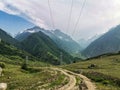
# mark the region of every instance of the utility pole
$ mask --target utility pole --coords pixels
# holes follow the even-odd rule
[[[2,40],[1,39],[0,37],[0,44]]]
[[[62,66],[63,62],[63,54],[64,53],[60,52],[60,63]]]
[[[27,65],[28,63],[28,56],[26,56],[25,64]]]

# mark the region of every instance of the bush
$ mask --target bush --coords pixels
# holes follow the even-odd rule
[[[5,68],[5,63],[0,62],[0,66],[1,68]]]
[[[104,73],[94,72],[83,72],[84,75],[96,82],[99,82],[105,85],[111,84],[112,85],[119,86],[120,88],[120,78],[113,77],[108,75],[102,74]]]
[[[21,69],[27,70],[28,68],[26,63],[24,63],[21,67]]]
[[[105,80],[101,83],[105,85],[107,85],[111,83],[107,80]]]
[[[95,77],[91,80],[94,80],[96,82],[100,82],[104,81],[104,79],[100,77]]]
[[[87,67],[90,69],[98,68],[99,67],[95,64],[92,64]]]

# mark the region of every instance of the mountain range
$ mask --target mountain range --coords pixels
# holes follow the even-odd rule
[[[46,35],[42,32],[41,31],[34,33],[30,35],[22,41],[21,40],[21,44],[25,47],[22,48],[26,51],[39,58],[43,61],[46,62],[51,62],[53,64],[60,64],[62,62],[66,63],[70,63],[70,61],[68,60],[72,59],[72,56],[70,55],[66,52],[57,46],[51,38],[48,38],[50,37]],[[63,61],[60,61],[60,56],[62,52],[62,57]]]
[[[15,38],[19,41],[21,42],[22,41],[28,37],[30,35],[34,33],[36,33],[40,31],[44,33],[46,35],[50,37],[58,46],[60,48],[71,54],[74,53],[75,53],[79,52],[81,48],[80,45],[69,36],[66,34],[65,34],[59,30],[58,29],[54,30],[46,30],[37,26],[34,27],[29,29],[28,29],[24,31],[18,33]]]
[[[34,55],[32,56],[37,58],[36,59],[44,62],[49,63],[56,65],[58,65],[62,63],[69,63],[73,62],[74,58],[68,53],[64,50],[59,47],[58,46],[51,38],[42,32],[41,31],[35,32],[33,33],[34,32],[29,32],[32,34],[28,35],[25,39],[24,37],[24,40],[20,41],[17,40],[12,37],[6,32],[4,30],[0,29],[0,39],[5,42],[8,43],[13,46],[25,51],[29,54]],[[7,50],[6,48],[5,52]]]

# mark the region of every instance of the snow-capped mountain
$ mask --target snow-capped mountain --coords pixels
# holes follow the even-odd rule
[[[30,37],[28,36],[34,33],[36,33],[40,31],[47,35],[48,36],[61,48],[70,53],[77,52],[79,52],[81,48],[79,44],[71,38],[71,37],[57,29],[55,30],[46,30],[37,26],[34,27],[29,29],[28,29],[17,34],[15,38],[20,41],[22,41],[27,38]]]
[[[36,26],[37,27],[33,27],[33,28],[22,31],[21,31],[15,36],[15,40],[16,39],[20,41],[22,41],[30,35],[34,33],[36,33],[40,31],[41,30],[43,29],[41,28],[40,28]]]

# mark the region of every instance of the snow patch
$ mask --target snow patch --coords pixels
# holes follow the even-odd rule
[[[63,39],[63,37],[62,36],[58,36],[59,39]]]
[[[37,31],[33,30],[30,30],[25,32],[34,33]]]

